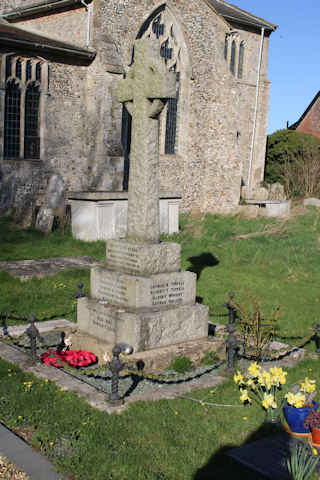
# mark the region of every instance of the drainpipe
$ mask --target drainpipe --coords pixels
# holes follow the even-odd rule
[[[259,90],[260,84],[260,73],[261,69],[262,57],[264,38],[264,33],[265,29],[261,27],[261,37],[259,55],[258,66],[257,70],[256,91],[255,105],[254,114],[254,118],[252,135],[250,151],[249,166],[247,184],[249,191],[251,186],[251,175],[253,158],[254,150],[254,144],[255,140],[256,128],[258,108]]]
[[[84,6],[88,14],[87,21],[87,36],[86,45],[87,49],[90,45],[91,33],[90,29],[91,27],[91,5],[88,5],[84,0],[80,0],[81,2]]]

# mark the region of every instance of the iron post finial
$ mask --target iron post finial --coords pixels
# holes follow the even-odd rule
[[[71,297],[76,299],[78,298],[82,298],[86,296],[84,292],[83,291],[84,284],[81,282],[80,281],[77,285],[78,287],[78,291],[77,289],[76,293]]]
[[[118,389],[119,385],[119,375],[120,371],[126,367],[126,363],[121,362],[119,358],[120,353],[128,355],[133,352],[133,347],[129,345],[124,343],[120,343],[115,345],[112,350],[113,355],[113,359],[108,364],[110,370],[112,374],[111,383],[111,393],[109,396],[109,402],[114,406],[123,404],[124,400],[120,397]]]
[[[30,340],[31,356],[33,361],[36,361],[37,356],[36,353],[36,343],[37,339],[42,340],[40,333],[35,324],[36,317],[33,315],[29,318],[30,324],[28,328],[26,329],[26,333]]]

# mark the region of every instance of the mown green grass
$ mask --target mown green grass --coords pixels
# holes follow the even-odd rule
[[[203,405],[184,398],[154,402],[136,402],[120,415],[97,412],[73,394],[59,391],[54,384],[36,379],[0,359],[0,412],[2,421],[9,427],[31,434],[33,443],[55,463],[62,471],[73,479],[118,480],[179,480],[234,479],[259,480],[261,476],[236,464],[222,453],[229,448],[265,435],[262,426],[264,411],[259,406],[216,407]],[[320,283],[319,254],[320,223],[318,210],[310,208],[306,215],[296,217],[284,224],[273,220],[246,220],[242,218],[208,215],[202,220],[181,216],[181,233],[170,236],[167,240],[180,242],[182,249],[182,267],[198,273],[197,294],[213,313],[218,311],[215,306],[224,303],[230,290],[235,292],[236,300],[245,302],[248,290],[260,298],[267,314],[276,306],[280,305],[283,313],[280,323],[282,332],[305,334],[310,326],[319,320]],[[78,281],[84,281],[85,291],[89,291],[89,271],[70,270],[50,277],[22,282],[0,272],[1,298],[1,310],[22,313],[33,313],[40,318],[63,315],[67,311],[73,319],[74,303],[72,297]],[[89,244],[73,240],[70,235],[56,232],[46,236],[30,230],[26,231],[11,228],[7,221],[1,221],[0,260],[12,260],[73,255],[85,255],[103,259],[105,250],[103,242]],[[188,395],[206,402],[240,405],[236,386],[230,381],[213,389],[200,390]],[[289,384],[308,375],[320,382],[319,360],[306,360],[289,372]],[[271,235],[235,240],[233,236],[261,231],[266,225],[282,232],[281,236]],[[30,391],[25,391],[25,381],[33,381]]]
[[[233,291],[235,295],[235,300],[248,305],[248,291],[261,300],[266,319],[274,307],[281,306],[282,315],[279,321],[280,331],[284,336],[306,335],[313,323],[320,322],[320,219],[319,209],[310,206],[306,214],[294,217],[286,222],[269,219],[247,219],[237,216],[206,215],[203,219],[195,218],[185,215],[181,216],[181,232],[162,239],[180,243],[182,248],[181,267],[196,272],[198,276],[197,295],[202,303],[209,305],[213,322],[225,322],[226,318],[214,316],[224,312],[216,308],[227,300],[228,292]],[[1,311],[30,312],[41,318],[67,314],[72,311],[74,302],[71,297],[77,288],[77,283],[82,280],[88,293],[90,287],[88,270],[74,270],[60,273],[42,280],[34,279],[23,283],[0,271],[1,293]],[[85,255],[100,259],[105,257],[105,242],[88,243],[73,239],[69,233],[64,235],[58,231],[48,235],[30,230],[18,230],[10,227],[9,221],[1,219],[0,240],[0,260],[13,260],[74,255]],[[275,230],[277,233],[238,240],[234,240],[236,236],[259,232],[266,228]],[[64,284],[65,288],[54,288],[54,284]]]
[[[233,479],[235,474],[240,479],[257,480],[263,477],[235,463],[223,454],[227,450],[267,435],[263,425],[265,414],[258,405],[240,406],[238,389],[231,380],[215,388],[196,391],[174,400],[163,400],[152,402],[139,402],[132,404],[120,415],[96,411],[85,402],[71,393],[61,391],[51,382],[46,382],[24,373],[18,368],[0,359],[0,405],[2,422],[19,433],[28,433],[34,446],[39,449],[66,474],[75,480],[91,478],[97,480],[191,480]],[[320,382],[319,360],[305,360],[299,366],[289,370],[288,383],[291,384],[308,376]],[[232,404],[237,407],[212,406],[205,403]],[[192,401],[188,397],[201,400],[205,405]],[[32,381],[30,389],[23,384]]]

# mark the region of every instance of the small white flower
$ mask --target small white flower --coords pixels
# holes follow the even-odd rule
[[[103,357],[103,360],[107,363],[111,361],[111,359],[110,355],[106,352]]]

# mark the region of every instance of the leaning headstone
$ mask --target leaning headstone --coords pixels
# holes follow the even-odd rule
[[[48,208],[42,207],[41,207],[37,215],[35,227],[35,229],[43,232],[44,233],[48,233],[52,231],[53,224],[54,220],[54,217],[53,210]]]
[[[196,274],[180,270],[180,244],[160,242],[159,197],[159,122],[158,117],[165,104],[165,99],[175,97],[175,74],[167,71],[165,64],[159,53],[159,42],[148,38],[135,41],[134,50],[134,63],[125,79],[120,82],[118,93],[119,101],[125,104],[132,116],[132,136],[131,161],[128,200],[127,238],[123,240],[108,240],[106,251],[107,255],[106,267],[96,267],[91,270],[91,297],[78,299],[78,328],[80,333],[96,338],[97,342],[112,345],[121,342],[128,343],[138,352],[207,337],[208,333],[208,307],[195,303],[196,287]]]
[[[48,183],[47,192],[47,201],[46,199],[47,206],[41,207],[39,211],[37,216],[35,228],[45,233],[48,233],[52,231],[55,216],[63,218],[65,214],[64,182],[61,176],[57,174],[53,174],[50,178]]]
[[[50,207],[53,211],[58,212],[64,210],[65,206],[64,189],[64,182],[61,176],[57,174],[55,174],[50,177],[47,190],[47,204],[49,209]]]

